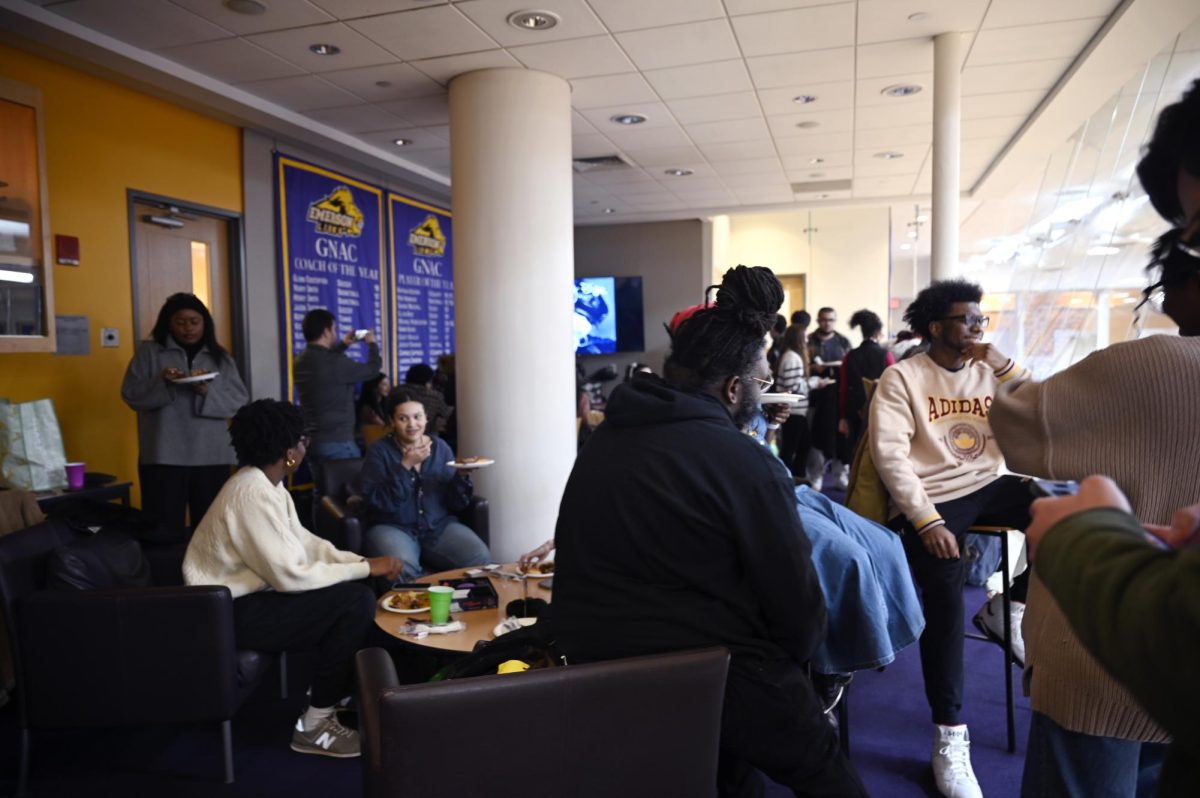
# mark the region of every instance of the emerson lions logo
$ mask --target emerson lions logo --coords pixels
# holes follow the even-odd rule
[[[446,244],[447,239],[441,228],[438,218],[430,213],[418,226],[409,231],[408,244],[416,255],[444,256]]]
[[[345,186],[338,186],[328,195],[310,204],[306,219],[314,224],[316,232],[329,235],[361,237],[364,218],[363,213],[357,208],[351,190]]]

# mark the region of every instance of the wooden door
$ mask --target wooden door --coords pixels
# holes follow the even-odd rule
[[[134,280],[135,334],[139,340],[148,338],[163,304],[170,295],[179,292],[194,293],[208,307],[213,317],[217,342],[227,349],[233,351],[232,310],[228,256],[228,220],[150,204],[134,203]]]

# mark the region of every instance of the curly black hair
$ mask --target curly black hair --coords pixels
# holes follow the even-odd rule
[[[396,407],[401,404],[408,402],[415,402],[420,403],[425,409],[425,402],[421,395],[410,387],[402,386],[393,389],[384,404],[383,408],[385,412],[384,420],[389,423],[392,421]]]
[[[218,358],[226,356],[226,350],[217,343],[213,319],[208,309],[200,299],[191,293],[180,292],[169,296],[161,307],[150,337],[160,345],[166,346],[167,338],[171,335],[170,326],[171,318],[181,310],[192,310],[202,317],[204,325],[202,343],[214,355]]]
[[[882,322],[879,316],[868,309],[860,309],[853,314],[850,319],[849,324],[852,329],[857,327],[860,328],[864,339],[869,339],[873,337],[882,330]]]
[[[769,268],[738,265],[725,273],[719,286],[709,286],[705,300],[713,289],[717,289],[715,304],[700,309],[679,324],[671,336],[671,351],[663,368],[668,382],[689,390],[706,390],[732,376],[747,378],[765,345],[765,336],[774,323],[776,314],[784,299],[783,288]]]
[[[229,434],[240,466],[264,467],[275,463],[286,456],[288,449],[297,445],[303,433],[303,422],[300,409],[291,403],[272,399],[261,399],[243,406],[235,414],[230,424]]]
[[[964,302],[978,303],[982,298],[982,290],[979,285],[960,279],[933,282],[920,292],[906,310],[903,318],[913,331],[928,339],[931,335],[929,328],[932,323],[943,319],[949,314],[953,304]]]
[[[1200,80],[1196,80],[1179,101],[1163,109],[1158,118],[1153,134],[1137,167],[1138,177],[1154,208],[1165,220],[1174,225],[1182,225],[1186,222],[1178,194],[1178,171],[1181,167],[1194,176],[1200,177]]]

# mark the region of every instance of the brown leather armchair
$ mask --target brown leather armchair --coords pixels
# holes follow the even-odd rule
[[[718,648],[400,687],[391,658],[382,648],[360,650],[357,660],[365,794],[368,798],[483,793],[501,798],[536,795],[596,798],[679,795],[700,798],[716,795],[716,771],[728,652]]]
[[[231,719],[275,657],[235,648],[232,596],[224,586],[170,586],[84,590],[47,590],[47,563],[56,548],[86,538],[58,518],[0,537],[0,610],[12,634],[11,645],[16,667],[16,694],[20,732],[19,796],[23,794],[28,779],[31,731],[36,728],[116,726],[184,722],[220,723],[224,746],[225,782],[233,782]],[[179,580],[179,549],[172,564],[165,563],[163,550],[149,558],[154,575],[171,574]]]
[[[340,549],[359,553],[363,551],[364,516],[366,512],[366,505],[359,492],[358,478],[363,464],[363,458],[331,460],[322,462],[323,484],[325,494],[321,498],[316,534],[330,541]],[[487,500],[483,497],[476,495],[469,506],[458,515],[461,522],[471,528],[485,543],[489,543],[489,508]]]

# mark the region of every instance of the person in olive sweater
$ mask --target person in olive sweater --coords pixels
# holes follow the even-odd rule
[[[1200,504],[1177,511],[1171,527],[1143,526],[1130,512],[1130,503],[1109,477],[1092,476],[1084,480],[1077,496],[1038,500],[1033,506],[1033,524],[1025,531],[1035,570],[1088,650],[1173,737],[1159,781],[1159,797],[1200,794],[1200,684],[1194,670],[1200,651]]]

